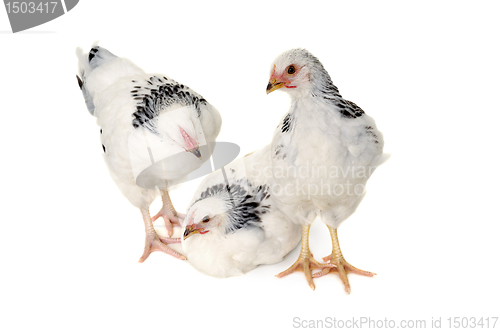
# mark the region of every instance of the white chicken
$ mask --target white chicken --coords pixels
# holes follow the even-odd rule
[[[291,222],[282,212],[278,206],[272,190],[274,185],[272,174],[270,145],[262,149],[236,160],[206,177],[198,188],[187,212],[184,222],[183,249],[187,255],[188,261],[201,271],[212,276],[225,277],[241,275],[261,264],[270,264],[277,263],[297,245],[301,236],[301,227],[296,223]]]
[[[95,46],[86,54],[78,47],[79,72],[77,78],[89,112],[97,118],[105,161],[111,176],[125,197],[141,211],[146,231],[145,248],[139,262],[143,262],[153,251],[162,251],[180,259],[186,258],[166,245],[181,241],[170,238],[174,225],[180,225],[183,216],[177,213],[172,204],[168,191],[171,186],[181,183],[189,173],[197,169],[210,158],[211,151],[210,144],[214,142],[220,130],[222,121],[219,112],[201,96],[186,86],[163,75],[148,74],[126,58],[118,57],[102,47]],[[158,217],[163,217],[169,237],[161,238],[157,235],[152,223]],[[156,216],[150,217],[149,206],[158,195],[159,188],[164,206]]]
[[[381,133],[377,128],[373,119],[355,104],[343,98],[320,61],[305,49],[292,49],[281,54],[272,64],[270,79],[266,89],[268,94],[278,89],[284,88],[291,98],[291,107],[276,130],[272,142],[272,152],[273,174],[277,183],[283,188],[288,188],[279,197],[284,211],[303,226],[302,249],[300,257],[295,264],[277,276],[282,277],[302,268],[311,288],[315,289],[311,269],[322,269],[313,276],[317,277],[333,272],[338,273],[345,286],[345,290],[350,294],[350,287],[347,277],[348,272],[372,277],[373,273],[358,269],[346,262],[341,252],[337,236],[337,229],[356,209],[365,195],[365,184],[376,167],[382,163],[384,141]],[[308,241],[309,227],[318,214],[329,229],[332,240],[332,254],[322,259],[337,267],[327,266],[314,260],[309,250]]]

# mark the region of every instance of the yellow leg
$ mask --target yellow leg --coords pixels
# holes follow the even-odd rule
[[[302,226],[302,242],[301,251],[299,256],[297,260],[291,267],[275,276],[280,278],[290,274],[295,271],[303,271],[306,277],[308,283],[310,287],[314,290],[315,286],[312,279],[311,269],[321,269],[332,268],[336,267],[332,264],[328,264],[320,263],[315,260],[310,252],[308,239],[309,235],[310,225],[308,226]]]
[[[353,273],[357,274],[371,277],[377,274],[370,272],[359,269],[353,266],[346,262],[341,251],[338,239],[337,233],[337,229],[328,226],[330,233],[332,241],[332,254],[327,256],[322,259],[326,262],[328,261],[337,267],[332,268],[328,267],[317,273],[312,276],[315,277],[320,277],[330,273],[338,273],[338,274],[344,285],[347,293],[350,293],[351,290],[347,276],[348,273]]]

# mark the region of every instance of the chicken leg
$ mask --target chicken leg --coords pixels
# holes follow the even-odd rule
[[[146,236],[144,252],[139,261],[141,263],[145,261],[153,251],[162,251],[173,256],[182,260],[187,260],[184,256],[167,246],[166,242],[167,243],[180,243],[180,239],[160,238],[157,234],[153,226],[151,218],[148,209],[141,209],[145,226]]]
[[[320,277],[330,273],[337,273],[342,281],[345,287],[345,291],[350,294],[350,287],[349,282],[347,276],[348,273],[354,273],[360,275],[372,277],[377,274],[359,269],[351,265],[345,260],[341,251],[338,239],[337,233],[337,229],[332,227],[328,226],[330,233],[332,241],[332,254],[327,256],[323,258],[323,261],[332,263],[337,267],[331,268],[332,267],[327,267],[323,269],[319,272],[314,274],[313,277]]]
[[[152,219],[153,222],[161,216],[164,220],[165,225],[169,238],[173,233],[173,226],[182,226],[182,221],[185,217],[185,215],[178,213],[175,209],[172,203],[169,195],[168,190],[160,189],[163,205],[161,209]]]
[[[303,271],[306,277],[308,283],[310,287],[314,290],[315,286],[312,279],[311,269],[330,269],[335,267],[335,265],[328,263],[320,263],[315,260],[310,252],[308,240],[309,235],[310,225],[302,227],[302,240],[301,251],[299,257],[295,263],[291,267],[275,276],[280,278],[290,274],[295,271]]]

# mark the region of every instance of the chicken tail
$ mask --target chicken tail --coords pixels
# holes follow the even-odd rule
[[[132,75],[138,72],[143,72],[140,69],[127,59],[121,58],[113,54],[105,48],[101,47],[95,43],[87,54],[80,48],[75,49],[78,60],[78,70],[77,79],[79,86],[82,91],[89,112],[94,116],[94,97],[100,92],[120,78],[127,75]]]

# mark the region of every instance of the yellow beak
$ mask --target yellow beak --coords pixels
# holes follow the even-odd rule
[[[268,94],[283,87],[284,86],[284,82],[277,82],[277,79],[273,79],[273,80],[269,82],[266,89],[266,93]]]
[[[183,239],[185,240],[191,236],[195,234],[199,233],[205,229],[201,228],[196,228],[194,224],[192,224],[187,226],[183,235]]]

